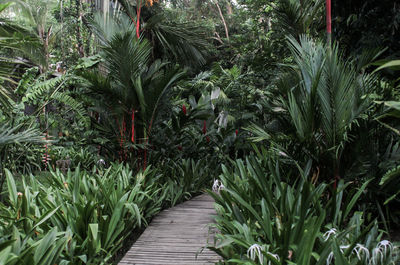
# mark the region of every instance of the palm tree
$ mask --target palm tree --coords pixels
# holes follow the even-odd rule
[[[27,61],[17,55],[26,56],[36,62],[43,62],[41,59],[40,44],[34,33],[29,29],[3,17],[0,20],[0,43],[1,47],[0,52],[0,112],[6,116],[6,121],[3,121],[0,126],[0,193],[4,181],[3,176],[3,164],[7,154],[6,150],[8,146],[15,144],[47,143],[40,131],[34,128],[33,124],[16,123],[15,114],[15,96],[12,87],[17,83],[18,77],[14,72],[17,65],[26,65]],[[8,1],[1,1],[0,6],[0,14],[13,4]]]
[[[1,107],[9,108],[14,104],[13,98],[13,94],[9,87],[10,84],[16,84],[15,78],[15,74],[13,74],[13,70],[16,65],[25,63],[22,60],[12,56],[10,56],[10,52],[19,52],[27,47],[24,43],[34,44],[31,46],[35,47],[34,43],[30,43],[31,39],[25,28],[20,26],[6,18],[0,17],[0,89],[0,103]],[[0,14],[4,13],[11,4],[7,2],[3,3],[0,2]]]
[[[285,32],[285,34],[298,37],[303,34],[308,34],[314,36],[322,29],[321,25],[324,25],[323,15],[323,8],[324,0],[280,0],[275,7],[274,5],[275,14],[278,19],[278,24],[279,28]]]
[[[55,41],[55,36],[53,27],[48,20],[48,14],[51,7],[54,3],[53,1],[48,1],[39,0],[35,1],[6,1],[6,8],[12,4],[14,6],[20,21],[23,21],[23,25],[17,23],[9,20],[3,21],[4,23],[0,24],[0,36],[5,37],[6,47],[12,48],[16,54],[29,60],[33,64],[38,66],[43,74],[49,67],[50,54],[52,45]]]
[[[206,62],[206,58],[209,50],[209,44],[207,40],[206,30],[203,26],[190,22],[179,22],[168,19],[163,10],[157,5],[152,5],[159,1],[140,0],[134,1],[122,0],[118,0],[125,13],[134,24],[137,38],[139,38],[141,35],[151,42],[153,49],[152,54],[153,60],[160,58],[173,59],[184,66],[188,66],[194,68],[202,67]]]
[[[373,89],[375,77],[364,73],[354,65],[351,59],[346,60],[341,57],[338,47],[334,45],[330,50],[322,43],[314,41],[308,37],[300,36],[300,42],[291,37],[287,40],[294,60],[292,65],[288,66],[287,70],[279,79],[276,85],[277,90],[275,96],[280,99],[273,101],[274,110],[284,114],[278,116],[286,134],[290,136],[295,147],[293,154],[299,158],[305,153],[315,161],[314,167],[327,177],[334,176],[336,180],[343,171],[341,167],[341,161],[345,145],[351,141],[350,131],[370,108],[371,102],[366,95]],[[275,138],[270,134],[257,129],[253,132],[259,136],[258,140]]]
[[[106,25],[101,25],[101,18],[92,26],[102,45],[102,53],[103,63],[105,74],[98,71],[85,72],[81,74],[90,82],[89,89],[96,94],[100,93],[106,101],[101,102],[108,118],[114,126],[108,130],[114,137],[120,145],[120,158],[122,153],[126,154],[126,143],[147,144],[161,108],[165,106],[167,93],[176,82],[185,74],[175,66],[160,60],[151,61],[152,48],[147,40],[143,38],[136,39],[136,27],[127,16],[122,15],[118,18],[109,18]]]

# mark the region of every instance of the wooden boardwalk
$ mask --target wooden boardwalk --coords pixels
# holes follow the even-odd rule
[[[209,233],[208,224],[213,223],[213,217],[216,213],[213,206],[214,200],[208,195],[204,194],[171,208],[163,211],[158,214],[120,262],[119,265],[142,265],[153,264],[162,265],[183,264],[187,265],[198,264],[213,264],[219,261],[221,257],[204,247],[208,244],[213,244],[213,237]]]

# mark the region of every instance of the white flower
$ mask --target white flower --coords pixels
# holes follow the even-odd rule
[[[280,259],[278,255],[276,254],[270,253],[272,252],[267,252],[267,254],[271,255],[273,257],[278,261],[280,261]],[[269,265],[271,264],[271,261],[269,261],[268,264]],[[260,264],[262,264],[261,261]]]
[[[331,253],[329,254],[327,260],[326,258],[326,263],[327,265],[331,265],[332,264],[332,260],[334,256],[334,253],[333,252],[329,252]],[[344,245],[339,247],[341,252],[343,253],[344,248],[345,249],[347,249],[351,246],[349,245]],[[328,232],[332,230],[335,230],[331,232],[334,232],[330,234],[333,234],[337,231],[334,229],[332,229],[328,231]]]
[[[225,187],[222,183],[221,181],[217,180],[215,180],[212,187],[213,192],[218,193],[219,195],[220,190],[226,189],[225,188]]]
[[[262,252],[261,254],[262,249],[260,245],[256,244],[252,244],[247,251],[247,255],[251,260],[256,261],[254,260],[258,257],[260,264],[263,264],[263,257],[264,259]]]
[[[101,159],[97,161],[97,164],[100,165],[105,166],[106,163],[105,162],[103,159]]]
[[[340,250],[343,254],[344,253],[343,250],[347,249],[351,246],[349,245],[342,245],[344,246],[340,246]]]
[[[375,248],[374,248],[372,252],[372,256],[370,262],[370,264],[374,265],[378,264],[379,260],[383,261],[383,254],[381,248],[377,247]]]
[[[386,240],[384,240],[378,243],[377,248],[381,249],[383,254],[386,256],[388,249],[391,253],[393,250],[393,245],[390,241]]]
[[[219,189],[219,180],[215,180],[212,187],[213,192],[217,193]]]
[[[279,155],[284,156],[282,157],[287,157],[289,156],[285,153],[281,151],[279,151]]]
[[[332,228],[329,230],[325,233],[324,232],[323,238],[324,236],[324,241],[327,241],[330,237],[331,235],[335,235],[337,234],[337,230],[334,228]]]
[[[329,265],[330,265],[334,256],[334,254],[332,251],[328,256],[327,261],[326,259],[326,264]]]
[[[355,252],[357,256],[357,257],[361,262],[363,253],[366,258],[367,263],[370,257],[370,254],[368,249],[361,244],[357,244],[355,248],[354,247],[353,252]]]

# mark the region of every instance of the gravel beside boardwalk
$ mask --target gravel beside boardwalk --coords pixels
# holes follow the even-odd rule
[[[221,258],[217,254],[205,248],[201,251],[208,243],[213,244],[213,238],[209,233],[208,224],[213,222],[213,217],[216,213],[213,206],[214,200],[208,195],[204,194],[171,208],[163,211],[158,214],[131,248],[120,262],[119,265],[140,265],[155,264],[159,265],[180,264],[190,265],[195,264],[213,264]]]

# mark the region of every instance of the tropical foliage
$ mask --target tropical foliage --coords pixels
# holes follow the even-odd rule
[[[394,1],[333,1],[333,41],[325,37],[325,0],[181,0],[137,1],[119,0],[89,1],[0,0],[0,264],[115,264],[128,247],[126,243],[135,239],[156,213],[208,190],[216,202],[216,241],[208,246],[222,257],[225,264],[399,264],[398,242],[400,193],[399,52],[399,5]]]
[[[214,187],[217,194],[211,193],[216,201],[218,214],[216,227],[221,233],[218,237],[216,246],[212,248],[231,264],[308,264],[354,264],[396,264],[400,259],[399,254],[388,240],[382,240],[382,234],[378,228],[376,220],[372,220],[361,211],[355,209],[357,201],[370,181],[363,184],[359,190],[348,191],[350,183],[339,182],[338,187],[329,195],[328,184],[312,185],[310,175],[310,163],[303,169],[294,170],[292,178],[299,174],[297,181],[292,184],[290,180],[281,175],[281,166],[278,159],[281,155],[274,150],[256,149],[257,156],[247,157],[245,163],[242,159],[235,161],[232,169],[224,168],[219,180],[215,182]]]

